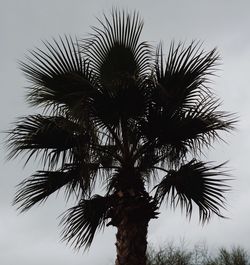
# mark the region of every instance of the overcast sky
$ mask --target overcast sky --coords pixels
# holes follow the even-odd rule
[[[184,238],[187,244],[191,246],[200,241],[206,241],[210,250],[220,246],[240,245],[250,250],[250,178],[249,174],[250,126],[250,14],[250,1],[230,0],[187,0],[123,1],[45,0],[41,1],[31,0],[0,0],[0,83],[1,87],[0,108],[0,131],[7,130],[16,117],[32,113],[25,103],[24,98],[26,81],[18,68],[17,61],[23,59],[26,52],[36,46],[42,47],[41,40],[48,40],[59,35],[68,34],[82,38],[90,31],[90,25],[97,25],[96,17],[100,17],[103,11],[107,12],[114,6],[131,10],[138,10],[145,23],[142,38],[155,45],[160,41],[164,41],[166,50],[171,40],[190,42],[194,39],[204,41],[204,49],[211,49],[216,46],[222,58],[218,77],[214,79],[212,86],[215,92],[223,101],[222,109],[237,113],[240,120],[236,131],[229,135],[224,136],[228,144],[223,143],[215,144],[214,149],[206,153],[209,160],[221,162],[229,160],[228,167],[235,179],[231,182],[232,192],[227,196],[228,202],[226,215],[230,218],[225,220],[213,217],[209,224],[203,227],[199,225],[197,212],[189,222],[179,211],[166,210],[158,220],[151,221],[148,238],[149,242],[156,245],[171,241],[178,242]],[[25,214],[18,214],[15,208],[11,206],[15,190],[15,186],[25,177],[30,175],[37,168],[35,163],[30,163],[24,170],[22,160],[6,162],[4,149],[1,144],[0,157],[1,165],[0,196],[0,265],[38,265],[51,264],[56,265],[81,264],[106,265],[113,264],[115,256],[115,229],[107,228],[105,232],[96,237],[90,250],[85,253],[77,253],[60,241],[59,216],[67,207],[61,196],[52,196],[44,206],[35,207]],[[1,143],[5,139],[1,134]]]

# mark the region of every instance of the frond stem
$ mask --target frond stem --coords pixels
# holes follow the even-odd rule
[[[123,144],[124,154],[125,158],[128,158],[129,152],[129,148],[127,128],[127,121],[123,116],[121,119],[121,128],[122,134]]]
[[[117,146],[118,146],[123,153],[124,149],[124,148],[119,138],[111,126],[107,125],[105,125],[113,137]]]
[[[169,173],[169,170],[167,170],[163,168],[155,166],[154,166],[151,168],[157,169],[163,171],[167,173]]]

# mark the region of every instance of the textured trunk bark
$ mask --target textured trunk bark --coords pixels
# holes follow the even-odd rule
[[[157,218],[158,213],[155,211],[158,209],[157,202],[145,191],[144,184],[140,175],[138,172],[133,172],[134,169],[130,168],[124,172],[120,172],[115,187],[116,191],[114,194],[113,204],[107,216],[107,217],[112,219],[108,224],[117,227],[116,242],[117,257],[116,260],[115,265],[146,265],[147,234],[149,221],[152,219]],[[129,178],[126,176],[133,176]]]
[[[116,235],[117,242],[116,243],[117,256],[116,260],[115,265],[146,265],[146,257],[147,241],[148,219],[144,221],[131,221],[125,216],[117,227],[118,231]]]
[[[117,257],[116,260],[115,265],[146,265],[147,234],[149,221],[153,218],[157,218],[156,206],[154,202],[151,197],[149,197],[147,193],[136,196],[127,196],[121,193],[113,210],[111,224],[117,227],[116,242]]]

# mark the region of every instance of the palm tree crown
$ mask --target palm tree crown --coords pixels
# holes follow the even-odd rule
[[[8,143],[10,149],[9,158],[14,158],[21,154],[27,154],[27,161],[39,155],[44,167],[20,183],[14,202],[22,212],[47,199],[49,195],[61,189],[65,190],[66,197],[75,196],[78,201],[77,205],[66,211],[62,219],[63,231],[63,238],[71,242],[77,247],[90,245],[97,229],[110,225],[119,226],[121,219],[127,217],[134,222],[156,218],[161,203],[167,200],[173,207],[180,205],[190,217],[194,204],[198,205],[201,222],[209,219],[212,213],[222,217],[220,209],[224,207],[224,192],[229,188],[219,176],[224,174],[220,164],[215,166],[198,160],[203,148],[211,146],[216,139],[220,139],[218,132],[232,130],[235,120],[231,114],[219,110],[220,103],[215,98],[209,86],[210,78],[216,69],[218,55],[215,49],[208,52],[202,50],[199,43],[193,42],[188,46],[172,43],[165,59],[161,44],[155,49],[145,42],[139,40],[143,24],[137,13],[130,14],[113,10],[110,19],[105,16],[99,28],[93,26],[93,33],[85,40],[74,40],[67,36],[51,42],[44,42],[44,48],[31,51],[25,62],[21,62],[21,68],[30,82],[27,94],[27,100],[31,105],[42,109],[42,114],[35,114],[19,119],[9,134]],[[104,187],[105,193],[101,196],[95,187],[100,184]],[[152,187],[152,193],[148,193],[148,187]]]

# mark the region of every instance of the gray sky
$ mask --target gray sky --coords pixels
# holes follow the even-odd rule
[[[33,113],[24,102],[24,88],[27,83],[17,66],[17,60],[22,60],[26,52],[36,46],[41,47],[41,40],[48,40],[59,35],[68,34],[82,38],[91,31],[89,26],[97,25],[96,16],[100,17],[103,11],[108,11],[114,6],[139,11],[145,22],[142,38],[156,45],[160,40],[164,42],[166,51],[171,40],[190,42],[194,39],[204,41],[204,48],[210,49],[216,46],[222,58],[220,70],[212,85],[216,94],[224,101],[222,109],[237,113],[240,118],[237,130],[230,135],[225,135],[225,139],[228,143],[215,144],[214,149],[207,153],[208,160],[222,162],[230,159],[228,166],[235,179],[231,183],[233,189],[227,197],[228,203],[226,215],[230,218],[223,220],[214,216],[208,225],[202,227],[198,222],[198,216],[195,212],[190,222],[177,209],[174,213],[169,209],[163,212],[159,219],[151,222],[148,237],[149,242],[156,244],[172,241],[178,242],[184,238],[187,244],[193,245],[199,241],[206,241],[210,249],[215,249],[220,246],[240,245],[250,250],[250,180],[248,170],[250,143],[250,109],[249,105],[250,95],[250,15],[250,1],[216,0],[192,0],[122,1],[45,0],[41,1],[29,0],[0,0],[1,7],[0,12],[0,82],[1,86],[0,109],[1,131],[7,129],[16,117]],[[52,264],[56,265],[81,264],[108,265],[113,263],[115,256],[115,230],[110,228],[96,237],[90,250],[85,253],[76,253],[64,243],[59,242],[60,229],[58,227],[59,220],[57,217],[67,208],[61,195],[50,198],[43,207],[35,207],[25,214],[19,215],[11,204],[15,190],[15,185],[25,177],[30,175],[37,167],[36,163],[31,163],[23,170],[21,159],[5,163],[5,151],[1,146],[0,155],[1,166],[0,195],[0,264],[7,265],[33,265]]]

